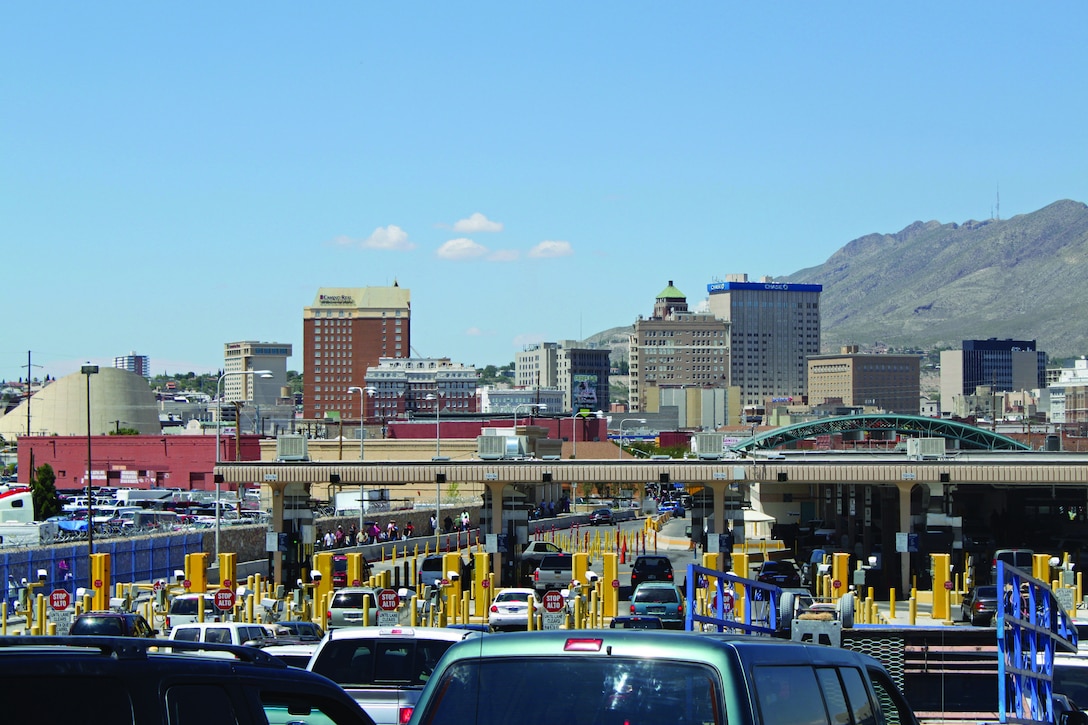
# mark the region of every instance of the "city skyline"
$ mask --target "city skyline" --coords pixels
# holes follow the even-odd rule
[[[849,241],[871,233],[895,233],[916,221],[956,222],[1029,213],[1060,199],[1088,200],[1088,151],[1076,88],[1086,52],[1079,36],[1088,8],[1069,1],[1038,7],[965,4],[732,6],[701,1],[680,7],[612,3],[518,7],[501,4],[394,6],[329,3],[316,8],[197,2],[174,8],[119,2],[97,7],[20,5],[7,9],[0,47],[6,112],[0,120],[0,233],[9,261],[4,293],[10,326],[0,348],[0,379],[27,377],[27,351],[32,351],[32,377],[63,377],[87,361],[105,366],[132,349],[151,358],[151,374],[218,371],[224,343],[236,340],[275,341],[295,346],[287,368],[302,371],[300,313],[319,288],[400,285],[412,291],[412,354],[478,366],[506,364],[528,344],[585,337],[651,313],[653,296],[672,278],[694,308],[704,302],[707,284],[732,274],[780,276],[821,264]]]

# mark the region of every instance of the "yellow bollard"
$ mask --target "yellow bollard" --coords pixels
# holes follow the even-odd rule
[[[890,590],[889,605],[889,618],[894,621],[896,610],[896,592],[894,588]]]
[[[909,601],[908,606],[908,620],[910,625],[913,626],[916,624],[917,614],[917,604],[916,599],[912,596]]]

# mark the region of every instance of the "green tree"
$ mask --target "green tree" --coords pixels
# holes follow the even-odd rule
[[[43,464],[35,469],[30,483],[35,515],[35,519],[40,521],[59,514],[61,510],[61,505],[58,499],[55,484],[56,476],[50,464]]]
[[[109,432],[108,431],[108,435],[141,435],[138,429],[131,428],[127,427],[121,427]]]

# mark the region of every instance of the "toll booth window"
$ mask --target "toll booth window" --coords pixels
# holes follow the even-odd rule
[[[198,722],[202,725],[237,725],[238,721],[231,698],[224,688],[211,684],[195,684],[170,686],[166,693],[166,699],[168,722],[172,725]]]
[[[813,669],[807,666],[760,666],[754,668],[753,675],[759,707],[764,722],[787,723],[794,725],[822,725],[831,722],[824,707],[820,687]]]

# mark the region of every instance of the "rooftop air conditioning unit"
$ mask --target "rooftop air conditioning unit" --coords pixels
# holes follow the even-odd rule
[[[276,461],[308,461],[307,439],[304,436],[297,434],[282,434],[277,437]]]

